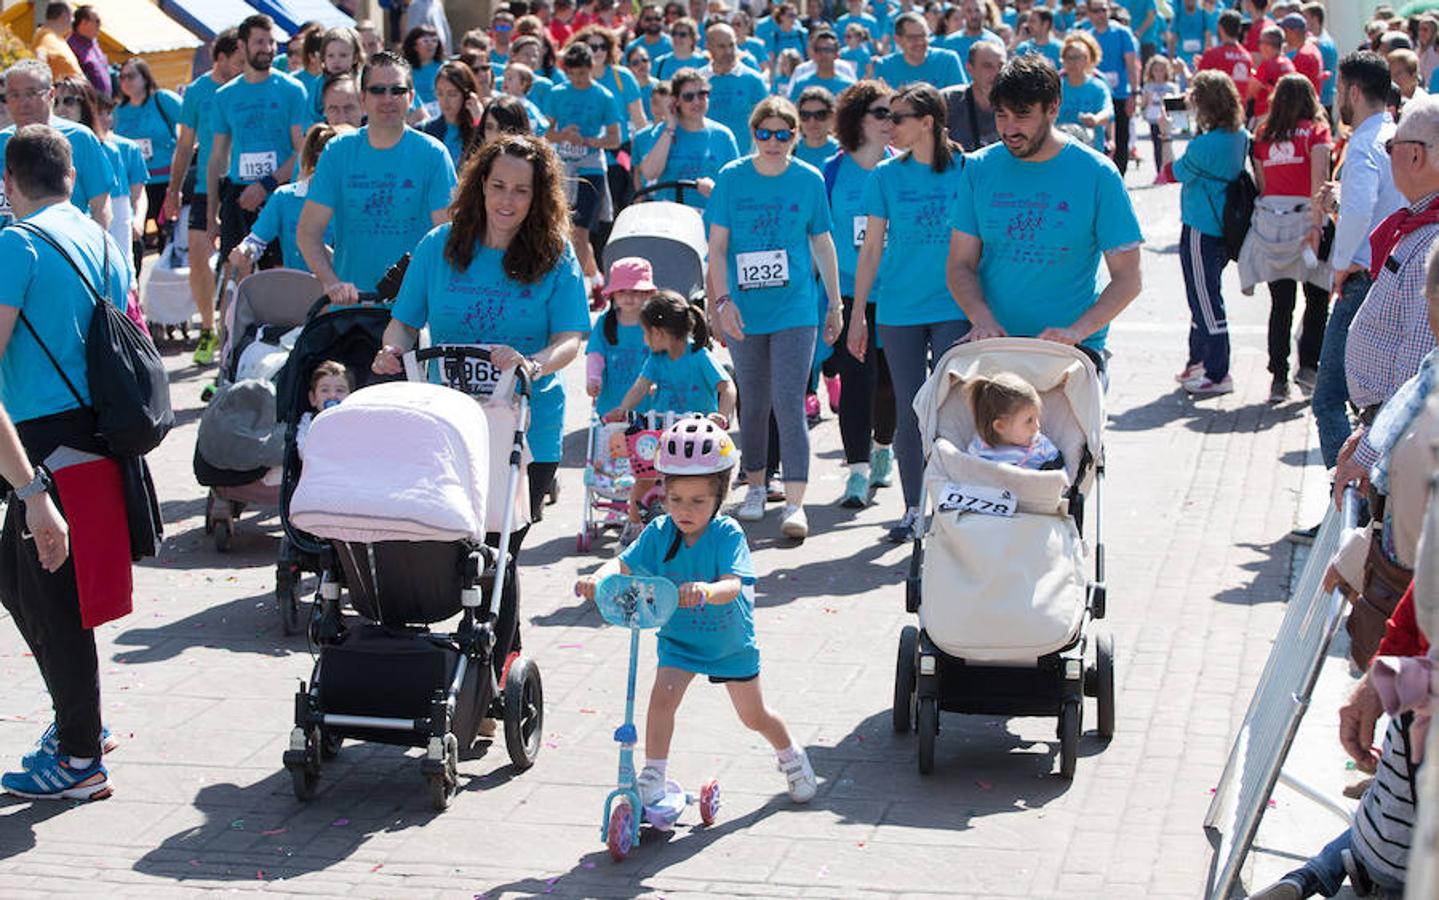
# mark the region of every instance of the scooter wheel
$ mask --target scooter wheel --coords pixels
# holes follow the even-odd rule
[[[702,822],[706,826],[713,825],[717,819],[721,805],[721,797],[720,786],[717,780],[710,779],[702,786],[699,797],[699,810]]]
[[[634,813],[628,801],[620,800],[612,807],[607,834],[607,848],[614,861],[623,861],[634,847]]]

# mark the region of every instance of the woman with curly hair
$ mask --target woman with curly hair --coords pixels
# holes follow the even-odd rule
[[[569,239],[569,216],[560,161],[545,141],[528,135],[502,135],[478,149],[464,169],[451,205],[451,221],[434,228],[416,246],[372,368],[379,374],[399,374],[402,354],[416,346],[420,331],[428,325],[431,343],[480,343],[491,347],[493,365],[504,371],[521,365],[533,381],[528,443],[533,459],[528,468],[530,510],[537,517],[561,459],[565,396],[562,382],[555,374],[575,360],[590,324],[583,277]],[[517,600],[507,594],[501,601],[494,657],[498,668],[517,644]],[[528,530],[528,526],[515,532],[509,550],[513,560]],[[487,538],[497,544],[497,533]]]

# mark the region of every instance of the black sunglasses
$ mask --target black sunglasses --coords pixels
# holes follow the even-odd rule
[[[1428,144],[1424,141],[1408,139],[1396,139],[1392,138],[1385,141],[1384,147],[1386,154],[1392,156],[1394,147],[1406,144],[1411,144],[1424,146],[1427,148]]]
[[[890,121],[898,123],[908,119],[918,119],[923,115],[915,112],[899,112],[891,110],[888,117]]]
[[[372,96],[383,96],[387,94],[396,97],[403,96],[409,93],[411,89],[407,86],[403,85],[371,85],[366,88],[366,92]]]
[[[592,52],[599,53],[606,53],[608,50],[608,45],[602,42],[590,42],[586,44],[591,50]]]
[[[824,109],[819,110],[799,110],[799,116],[802,121],[821,121],[829,119],[832,111]]]
[[[708,98],[711,94],[710,89],[701,89],[692,91],[686,91],[679,94],[680,101],[691,102],[697,99]]]
[[[878,120],[885,121],[891,119],[891,112],[889,108],[885,107],[874,107],[866,110],[866,113]]]
[[[778,140],[782,143],[788,143],[793,137],[793,131],[789,129],[784,129],[774,130],[763,128],[756,128],[754,131],[754,136],[757,142],[766,142],[772,139]]]

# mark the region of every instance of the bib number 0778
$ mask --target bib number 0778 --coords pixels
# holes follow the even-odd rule
[[[960,515],[971,513],[1003,517],[1014,517],[1018,501],[1008,489],[974,485],[966,485],[953,482],[946,484],[939,497],[938,508],[940,512],[954,512]]]

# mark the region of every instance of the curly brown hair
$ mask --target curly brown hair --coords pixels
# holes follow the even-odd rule
[[[837,103],[835,134],[839,143],[846,153],[856,153],[864,143],[863,120],[869,109],[876,101],[889,98],[893,92],[880,80],[866,79],[850,84],[840,93]]]
[[[607,47],[602,61],[608,66],[613,66],[619,63],[620,45],[614,32],[602,25],[596,24],[589,24],[575,32],[565,46],[579,42],[587,44],[590,37],[597,35],[606,43]],[[596,53],[596,64],[601,62]]]
[[[516,281],[529,284],[537,283],[554,268],[564,253],[570,232],[570,213],[563,186],[563,169],[556,154],[544,140],[528,135],[505,134],[483,145],[463,166],[450,210],[452,225],[444,250],[444,259],[458,270],[468,269],[477,247],[484,238],[487,226],[485,184],[498,158],[503,155],[529,163],[533,179],[530,207],[518,231],[505,250],[502,262],[503,273]]]
[[[1238,92],[1230,76],[1218,70],[1205,70],[1195,74],[1190,86],[1190,97],[1195,109],[1196,126],[1200,132],[1215,130],[1235,131],[1243,127],[1243,109]]]

